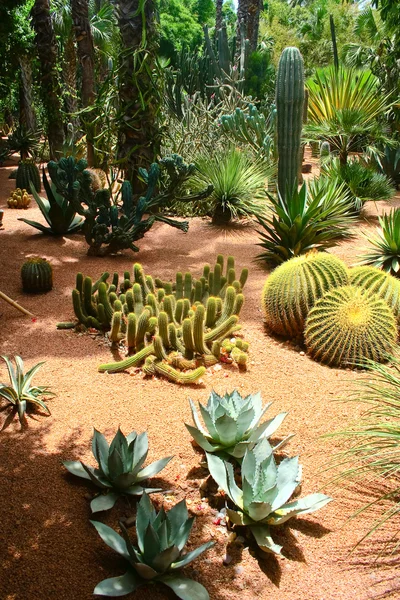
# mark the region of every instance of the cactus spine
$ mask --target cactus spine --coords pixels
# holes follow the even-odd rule
[[[345,286],[330,290],[321,298],[317,302],[308,315],[305,332],[305,341],[310,354],[316,359],[333,366],[341,366],[358,365],[365,359],[370,359],[382,363],[386,358],[386,354],[392,350],[397,340],[397,330],[396,321],[392,310],[387,303],[376,295],[354,286]]]
[[[278,189],[283,199],[287,190],[297,189],[301,144],[301,136],[303,117],[303,108],[305,95],[304,82],[304,69],[302,56],[296,47],[288,47],[283,50],[279,62],[277,75],[276,94],[277,124],[278,166]]]
[[[43,293],[51,290],[53,286],[53,274],[51,264],[45,259],[38,257],[31,257],[22,265],[21,272],[21,277],[23,289],[25,292],[32,293]]]

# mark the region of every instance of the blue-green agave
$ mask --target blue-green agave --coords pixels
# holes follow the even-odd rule
[[[191,562],[215,543],[210,541],[185,554],[183,552],[192,528],[194,517],[189,518],[185,500],[180,502],[167,512],[162,508],[157,514],[147,494],[144,492],[137,509],[136,526],[137,548],[133,545],[125,527],[121,524],[122,537],[111,528],[99,522],[91,521],[105,543],[129,562],[129,568],[124,575],[104,580],[98,584],[94,590],[95,595],[114,597],[125,595],[132,592],[141,586],[160,582],[172,589],[177,596],[183,600],[209,600],[209,595],[206,589],[199,583],[180,575],[179,570]]]
[[[207,454],[208,467],[212,477],[236,506],[236,511],[227,507],[227,514],[231,522],[236,525],[249,527],[259,547],[264,551],[280,555],[282,547],[274,542],[271,535],[271,526],[280,525],[295,515],[311,513],[324,506],[333,499],[321,493],[312,494],[300,499],[289,501],[301,481],[301,468],[298,457],[286,458],[277,466],[274,457],[272,447],[265,438],[254,447],[246,451],[241,467],[242,489],[236,483],[232,464],[223,460],[214,454]]]
[[[223,396],[219,396],[216,392],[212,391],[205,407],[199,402],[199,407],[206,429],[202,425],[194,403],[190,400],[193,419],[195,426],[184,424],[198,445],[209,453],[216,453],[222,456],[230,455],[237,459],[242,459],[247,449],[262,439],[272,437],[288,413],[283,412],[261,424],[260,422],[265,413],[272,403],[267,403],[263,408],[262,404],[261,393],[252,394],[244,398],[235,390],[231,393],[227,393]],[[288,436],[282,441],[273,449],[280,447],[293,436]]]
[[[149,493],[163,491],[158,488],[143,488],[141,483],[161,471],[173,457],[172,456],[161,459],[143,468],[142,467],[147,457],[148,451],[148,440],[147,433],[138,434],[134,431],[125,437],[119,428],[110,446],[103,435],[95,429],[92,444],[92,451],[98,463],[98,469],[84,464],[82,461],[67,461],[63,463],[69,472],[77,476],[91,481],[106,494],[95,497],[90,504],[92,512],[107,510],[113,507],[119,496],[124,495],[141,495],[145,490]]]

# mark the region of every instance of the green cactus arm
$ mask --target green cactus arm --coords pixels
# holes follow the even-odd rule
[[[154,348],[152,344],[151,344],[143,348],[133,356],[129,357],[122,361],[113,363],[103,364],[98,367],[98,371],[104,373],[104,372],[113,373],[120,372],[132,367],[135,367],[139,365],[149,356],[154,353]]]

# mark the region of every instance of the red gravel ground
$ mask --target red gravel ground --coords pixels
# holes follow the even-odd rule
[[[111,438],[119,425],[126,434],[133,430],[149,432],[151,461],[173,453],[175,457],[156,481],[163,487],[174,491],[163,500],[166,507],[185,497],[197,518],[190,542],[193,547],[213,537],[216,546],[186,570],[208,588],[211,600],[359,600],[400,597],[400,587],[396,574],[397,560],[391,555],[375,563],[375,556],[394,524],[350,553],[377,513],[368,513],[348,522],[347,518],[371,496],[371,486],[359,486],[348,489],[327,487],[326,461],[344,444],[340,439],[323,439],[321,435],[343,428],[360,414],[361,406],[334,402],[365,374],[332,369],[312,361],[297,346],[270,337],[264,329],[260,304],[261,290],[268,272],[256,262],[258,235],[252,227],[236,227],[226,231],[215,229],[205,220],[192,219],[188,235],[158,224],[140,242],[140,253],[106,258],[87,257],[85,242],[79,234],[66,238],[48,238],[16,219],[22,216],[42,221],[38,208],[21,211],[6,208],[6,199],[16,182],[7,178],[12,167],[0,168],[0,208],[5,208],[4,230],[0,232],[1,254],[0,289],[34,313],[32,320],[0,300],[1,354],[22,356],[29,367],[40,361],[47,361],[34,381],[50,386],[58,395],[49,401],[51,417],[35,415],[22,433],[17,418],[0,436],[0,551],[1,555],[0,596],[1,600],[90,600],[95,585],[103,578],[123,573],[124,563],[103,543],[90,523],[89,502],[93,488],[67,474],[60,461],[79,458],[93,465],[90,443],[94,426]],[[78,270],[96,279],[104,270],[123,272],[139,259],[146,272],[167,279],[180,270],[199,274],[205,262],[213,263],[218,253],[235,255],[237,267],[250,266],[250,275],[245,290],[246,301],[242,314],[243,334],[250,343],[250,366],[245,374],[230,366],[207,374],[200,386],[180,387],[161,379],[144,380],[140,373],[105,375],[97,372],[98,365],[111,359],[110,351],[101,338],[56,329],[57,321],[73,319],[71,293]],[[335,500],[318,513],[292,521],[277,531],[275,538],[284,545],[286,558],[278,559],[269,555],[258,561],[253,548],[228,542],[229,531],[214,524],[214,512],[201,497],[198,486],[207,473],[199,466],[202,455],[194,450],[183,422],[190,422],[189,398],[205,403],[211,388],[222,394],[236,388],[244,395],[261,389],[264,401],[274,401],[271,415],[286,409],[289,413],[279,434],[297,433],[286,449],[291,455],[300,454],[304,469],[303,494],[320,490],[331,493]],[[54,290],[43,296],[30,296],[22,293],[19,272],[25,257],[40,255],[50,260],[54,268]],[[355,229],[356,237],[332,250],[351,265],[364,245],[361,231],[376,226],[376,208],[372,204]],[[132,515],[135,508],[121,502],[110,513],[96,517],[117,528],[119,519]],[[153,586],[141,589],[128,598],[160,600],[174,597],[166,588]],[[380,203],[379,211],[400,204],[400,197],[390,203]],[[0,363],[0,381],[7,380],[4,365]],[[222,565],[226,552],[233,560],[226,566]]]

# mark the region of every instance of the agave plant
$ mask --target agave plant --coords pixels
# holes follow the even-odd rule
[[[235,505],[235,509],[227,508],[227,514],[231,522],[236,526],[248,526],[257,544],[263,551],[277,554],[281,554],[282,547],[274,542],[271,535],[271,526],[280,525],[296,515],[311,513],[323,507],[333,499],[323,494],[316,493],[297,500],[289,501],[301,482],[301,468],[298,457],[283,459],[277,467],[272,448],[267,439],[263,439],[253,448],[247,449],[241,467],[242,490],[236,485],[234,470],[232,464],[223,460],[214,454],[207,453],[208,467],[211,475],[218,485]]]
[[[98,469],[84,464],[82,461],[67,461],[63,463],[69,472],[77,476],[91,481],[106,494],[95,497],[90,504],[92,512],[107,510],[113,507],[117,499],[122,495],[140,495],[145,491],[149,493],[163,491],[159,488],[143,488],[141,483],[161,471],[173,457],[172,456],[161,459],[143,468],[142,467],[147,457],[148,451],[148,440],[147,433],[138,434],[134,431],[125,437],[119,428],[110,446],[109,446],[103,434],[95,429],[92,444],[92,451],[98,463]]]
[[[256,215],[264,212],[266,180],[272,175],[273,169],[264,162],[251,158],[244,153],[232,147],[227,148],[214,154],[208,154],[200,156],[195,163],[197,170],[193,178],[189,183],[194,191],[204,189],[204,185],[212,184],[214,190],[207,201],[212,203],[213,223],[227,223],[233,218]]]
[[[388,214],[384,214],[382,217],[378,217],[380,226],[377,230],[377,237],[366,236],[368,241],[373,247],[369,252],[361,257],[361,264],[368,264],[379,268],[396,276],[400,275],[400,209],[393,210]]]
[[[144,493],[138,505],[136,520],[136,532],[138,548],[134,546],[125,527],[121,524],[122,537],[111,528],[99,522],[91,521],[104,542],[129,562],[129,569],[124,575],[104,580],[98,584],[94,590],[94,594],[112,597],[121,596],[132,592],[141,586],[156,583],[162,583],[170,588],[181,600],[209,600],[209,594],[201,584],[185,577],[180,576],[178,571],[191,562],[212,546],[214,542],[210,541],[185,554],[183,552],[193,525],[194,517],[189,518],[185,500],[181,501],[167,512],[161,508],[160,512],[156,512],[147,494]]]
[[[84,219],[77,215],[72,205],[67,198],[60,194],[52,182],[50,185],[43,169],[43,183],[47,195],[47,199],[40,197],[31,182],[31,191],[49,227],[35,221],[23,218],[18,219],[32,226],[46,234],[57,235],[71,234],[79,230],[83,223]]]
[[[249,447],[253,447],[260,439],[272,437],[288,413],[283,412],[261,424],[260,422],[265,413],[272,403],[268,403],[263,409],[262,404],[261,393],[252,394],[244,398],[236,390],[231,393],[220,396],[212,390],[206,406],[199,403],[200,411],[207,429],[202,426],[199,415],[192,400],[189,401],[195,426],[185,424],[189,432],[200,447],[208,453],[216,453],[222,457],[228,458],[232,456],[237,459],[241,459]],[[282,446],[293,436],[288,436],[274,447],[274,451]]]
[[[270,261],[274,263],[282,263],[291,258],[305,253],[313,249],[319,250],[334,246],[338,239],[350,236],[349,226],[354,218],[350,201],[344,185],[340,185],[336,180],[330,180],[326,178],[321,178],[315,182],[310,184],[308,190],[305,183],[299,190],[295,189],[284,198],[279,193],[277,198],[269,195],[271,206],[271,216],[265,217],[257,216],[258,223],[263,227],[264,231],[259,231],[261,238],[259,245],[265,250],[257,257],[261,260]]]
[[[24,126],[19,126],[13,133],[8,136],[8,147],[10,152],[19,152],[20,154],[21,161],[25,160],[30,156],[34,157],[38,153],[40,146],[40,138],[41,132],[39,131],[35,132],[25,128]]]
[[[39,363],[33,367],[25,374],[23,360],[18,354],[15,358],[15,370],[10,359],[6,356],[0,356],[6,363],[11,385],[0,383],[0,397],[8,402],[13,408],[13,413],[17,411],[20,422],[23,423],[23,419],[29,403],[39,406],[49,414],[51,413],[42,398],[48,396],[54,396],[47,386],[35,386],[31,385],[33,377],[44,363],[44,362]]]

